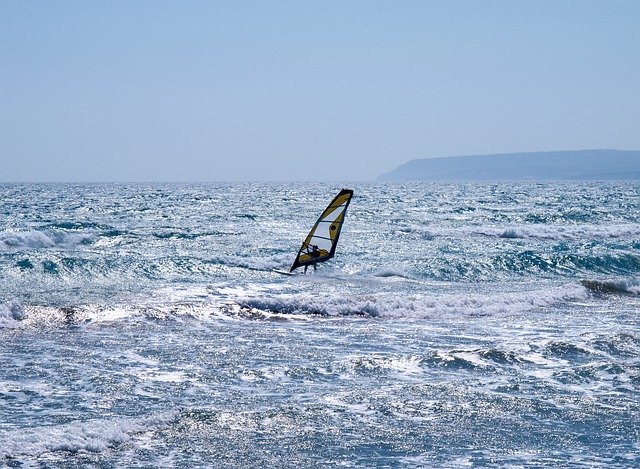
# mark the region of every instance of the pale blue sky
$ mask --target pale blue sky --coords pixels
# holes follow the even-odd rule
[[[0,1],[0,181],[138,181],[369,180],[413,158],[453,155],[595,148],[640,149],[640,1],[284,1]]]

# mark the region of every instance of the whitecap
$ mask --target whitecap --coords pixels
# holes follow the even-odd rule
[[[472,315],[517,315],[540,310],[558,304],[584,299],[588,297],[588,292],[577,284],[567,284],[549,289],[507,293],[497,292],[487,294],[465,293],[425,294],[414,294],[408,297],[400,297],[394,293],[364,294],[353,294],[346,297],[339,290],[333,291],[269,294],[243,293],[242,289],[234,290],[228,300],[242,308],[270,314],[301,315],[309,315],[333,317],[348,316],[409,318],[416,319],[447,316]]]
[[[23,327],[22,321],[26,318],[26,314],[20,303],[16,300],[12,300],[2,304],[0,304],[0,328],[18,328]]]
[[[0,233],[0,252],[52,248],[56,247],[71,248],[81,244],[85,244],[91,241],[93,237],[89,234],[77,233],[65,233],[48,230],[43,231],[35,230],[27,231],[5,231]]]
[[[176,418],[177,412],[169,412],[158,416],[138,418],[106,419],[95,419],[58,425],[46,425],[24,428],[11,428],[0,433],[0,459],[11,459],[23,456],[39,456],[44,453],[57,452],[88,452],[99,453],[131,441],[132,435],[165,427]]]

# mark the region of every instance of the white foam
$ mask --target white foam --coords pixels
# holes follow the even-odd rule
[[[104,322],[116,322],[131,317],[136,310],[128,308],[115,306],[109,307],[104,307],[100,305],[86,305],[63,308],[40,306],[31,306],[25,307],[27,314],[24,323],[30,326],[42,326],[51,327],[56,326],[62,323],[79,325],[80,324],[91,322],[99,323]]]
[[[403,356],[395,358],[391,358],[387,363],[388,369],[398,372],[402,374],[421,374],[423,371],[421,365],[421,358],[413,355]]]
[[[340,408],[354,414],[364,416],[368,416],[373,414],[376,412],[366,403],[351,403],[341,398],[342,393],[338,393],[340,394],[329,395],[322,398],[323,402],[324,401],[332,407],[336,408]]]
[[[385,356],[352,356],[343,363],[350,373],[355,373],[357,369],[362,369],[370,371],[382,370],[407,376],[420,375],[424,372],[421,366],[421,357],[413,355],[404,355],[400,356],[393,356],[389,357]]]
[[[0,252],[24,250],[25,249],[43,249],[57,247],[61,247],[66,248],[73,247],[91,240],[92,238],[90,234],[70,233],[58,233],[51,231],[45,231],[32,230],[28,231],[5,231],[0,233]]]
[[[141,321],[163,319],[195,320],[196,324],[214,319],[219,320],[266,319],[317,320],[318,316],[339,318],[345,316],[391,318],[424,319],[440,317],[520,315],[540,311],[558,304],[587,300],[590,296],[589,291],[579,284],[567,284],[539,290],[508,292],[495,291],[482,294],[464,291],[446,291],[439,293],[437,288],[425,288],[425,293],[399,294],[394,291],[378,291],[345,295],[344,283],[315,277],[311,279],[303,278],[294,283],[254,284],[235,286],[223,285],[186,289],[172,296],[161,294],[155,303],[136,305],[82,305],[65,308],[30,306],[23,308],[17,303],[0,305],[0,327],[55,326],[63,323],[89,327],[93,324],[127,321]],[[359,285],[360,290],[369,288],[369,284]]]
[[[227,267],[238,267],[252,270],[267,271],[274,269],[288,268],[292,262],[291,253],[280,253],[282,254],[277,254],[265,256],[263,255],[248,257],[231,256],[225,255],[216,256],[213,260]]]
[[[488,361],[484,360],[474,351],[466,351],[460,350],[462,351],[457,351],[450,353],[453,357],[464,361],[469,363],[479,368],[485,368],[489,366]]]
[[[566,241],[586,239],[613,239],[640,235],[640,224],[634,223],[624,224],[578,224],[558,225],[537,224],[498,226],[468,226],[457,228],[443,228],[433,227],[428,232],[434,236],[458,238],[462,237],[485,236],[493,237],[550,240]],[[411,231],[420,231],[417,227]]]
[[[401,297],[394,293],[386,293],[344,296],[340,291],[325,291],[321,293],[293,293],[252,295],[244,295],[239,291],[234,291],[234,297],[228,298],[243,307],[267,313],[275,313],[292,315],[311,314],[330,316],[339,316],[360,315],[378,317],[397,317],[420,318],[437,316],[482,315],[500,315],[521,314],[542,309],[559,303],[580,300],[588,297],[587,289],[575,284],[568,284],[550,289],[508,293],[496,292],[485,294],[466,293],[450,294],[414,294],[410,297]]]
[[[44,453],[57,452],[101,452],[131,441],[132,435],[165,427],[169,423],[176,418],[178,412],[170,412],[153,417],[113,419],[105,420],[98,419],[83,421],[77,421],[66,424],[31,427],[27,428],[11,428],[3,430],[0,434],[0,459],[16,458],[22,456],[38,456]]]
[[[634,236],[640,234],[640,224],[588,225],[580,224],[582,225],[526,225],[511,227],[503,231],[499,236],[504,237],[552,240],[604,239]]]
[[[372,276],[383,278],[396,278],[412,280],[410,274],[403,269],[397,268],[391,268],[387,267],[385,268],[379,269],[373,272]]]
[[[640,279],[639,277],[635,277],[633,278],[627,279],[624,283],[625,290],[630,293],[638,295],[640,295]]]
[[[0,304],[0,328],[18,328],[23,327],[22,321],[26,316],[22,307],[17,300],[12,300],[2,304]]]
[[[165,372],[156,370],[148,371],[138,370],[135,374],[137,377],[143,380],[148,381],[164,382],[179,383],[184,382],[189,380],[184,372],[178,371],[169,371]]]

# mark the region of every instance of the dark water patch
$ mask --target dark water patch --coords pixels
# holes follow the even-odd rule
[[[592,212],[572,209],[572,210],[562,212],[560,215],[560,219],[564,221],[575,222],[588,222],[595,218],[597,219]]]
[[[292,320],[294,316],[298,315],[303,316],[299,313],[276,313],[266,310],[261,310],[241,304],[230,304],[221,306],[220,311],[223,314],[227,316],[250,321],[268,321],[283,322]],[[322,317],[324,315],[317,315],[318,317]]]
[[[492,265],[499,270],[504,270],[517,273],[524,273],[533,271],[540,272],[552,272],[556,270],[554,263],[547,255],[542,255],[530,250],[528,250],[512,254],[500,255],[493,259]]]
[[[172,231],[160,232],[152,233],[152,236],[158,239],[181,239],[192,240],[205,237],[216,237],[233,235],[237,235],[238,233],[222,231],[208,230],[209,231],[197,232]]]
[[[234,217],[241,219],[245,219],[254,221],[258,219],[258,215],[254,214],[241,213],[239,214],[234,214]]]
[[[590,280],[582,280],[580,283],[586,288],[592,292],[598,294],[627,295],[633,295],[634,293],[630,291],[627,283],[623,281]]]
[[[476,207],[470,206],[459,206],[461,207],[457,207],[452,210],[455,213],[463,213],[474,212],[478,209]]]
[[[34,267],[33,263],[27,258],[16,261],[15,266],[20,268],[22,270],[29,270],[34,268]]]
[[[398,278],[412,280],[414,278],[408,274],[391,270],[380,270],[372,272],[372,276],[380,278]]]
[[[426,365],[438,368],[444,368],[452,370],[473,371],[481,370],[485,371],[496,370],[492,365],[483,363],[479,359],[478,361],[466,358],[461,355],[468,354],[477,355],[477,351],[469,351],[453,350],[450,352],[435,352],[423,361]]]
[[[83,258],[71,257],[63,257],[60,261],[63,266],[68,269],[73,271],[80,268],[83,269],[87,268],[91,262],[88,260]]]
[[[537,224],[544,224],[549,223],[555,221],[555,217],[550,217],[548,214],[530,213],[523,218],[526,223]]]
[[[101,236],[109,238],[124,236],[124,235],[129,234],[126,232],[121,230],[115,229],[107,229],[109,230],[102,231],[100,234]]]
[[[572,274],[578,271],[585,271],[610,274],[632,274],[640,270],[640,256],[626,253],[622,254],[591,255],[567,254],[560,253],[549,255],[540,255],[530,252],[517,255],[515,264],[516,270],[527,270],[532,267],[537,268],[545,272],[553,272],[567,274]]]
[[[92,222],[54,222],[47,225],[43,228],[49,228],[67,230],[71,231],[88,230],[107,230],[112,228],[107,225],[103,225],[98,223]]]
[[[552,252],[557,253],[563,253],[570,252],[573,248],[573,246],[566,242],[559,242],[552,247]]]
[[[362,374],[366,375],[373,374],[380,374],[383,370],[382,364],[380,363],[380,359],[373,357],[357,357],[352,360],[351,363],[353,370],[356,374]]]
[[[505,231],[501,233],[500,237],[502,238],[509,239],[523,238],[523,236],[518,233],[515,229],[506,229]]]
[[[546,353],[558,358],[569,359],[584,359],[592,355],[593,353],[577,345],[564,341],[552,341],[547,344],[545,348]]]
[[[82,310],[75,307],[68,306],[66,307],[60,307],[59,309],[62,316],[62,322],[67,325],[71,326],[75,325],[79,325],[91,321],[87,318],[86,318]]]
[[[621,363],[610,362],[606,363],[593,367],[597,372],[601,372],[605,373],[610,376],[614,377],[626,375],[629,370],[625,365]]]
[[[373,318],[379,316],[379,312],[375,307],[368,305],[351,308],[347,306],[336,307],[334,306],[318,306],[311,304],[303,304],[296,302],[280,301],[268,298],[261,299],[255,298],[256,299],[236,300],[236,304],[245,312],[250,312],[252,317],[266,314],[271,318],[275,315],[310,317],[350,317]]]
[[[480,351],[478,355],[484,359],[492,361],[499,364],[505,364],[503,365],[518,363],[522,361],[518,357],[514,352],[508,351],[504,351],[496,349],[488,349],[490,350]]]
[[[142,263],[135,265],[134,269],[136,276],[141,276],[148,280],[160,280],[164,277],[161,266],[153,261],[149,263]]]
[[[136,312],[142,315],[145,320],[160,323],[176,321],[179,317],[193,317],[189,314],[189,310],[194,306],[186,304],[188,305],[173,305],[173,307],[166,309],[162,309],[154,307],[148,306],[138,308]]]
[[[153,233],[153,236],[159,239],[195,239],[202,236],[198,234],[179,232],[166,232],[164,233]]]
[[[615,255],[616,254],[597,256],[570,256],[570,259],[579,267],[594,272],[616,274],[631,274],[640,272],[640,256],[632,253],[623,253]]]
[[[50,260],[46,260],[42,261],[42,266],[45,273],[49,274],[58,275],[59,273],[59,268],[58,264]]]
[[[556,372],[553,375],[555,379],[564,384],[584,384],[598,381],[595,370],[591,367],[587,366],[583,366],[570,370],[564,370]]]
[[[420,262],[416,258],[415,265],[417,277],[441,281],[480,280],[496,281],[496,275],[501,273],[525,277],[532,275],[550,277],[574,277],[578,274],[587,274],[632,276],[640,273],[640,255],[628,253],[595,255],[571,253],[571,249],[559,252],[541,251],[529,249],[516,252],[502,252],[494,255],[491,250],[498,249],[497,245],[487,252],[473,256],[465,256],[462,250],[454,250],[445,247],[439,248],[434,258]],[[596,291],[614,293],[614,289],[606,285],[598,285],[593,282],[584,286]],[[618,293],[633,294],[632,290],[621,289]],[[507,249],[514,249],[510,245]]]
[[[302,366],[298,365],[296,366],[292,366],[285,368],[284,375],[291,380],[296,381],[314,380],[315,381],[330,381],[336,378],[336,374],[323,375],[325,374],[319,374],[318,368],[311,366]]]
[[[328,316],[327,311],[320,309],[305,308],[292,304],[275,304],[271,302],[267,302],[260,300],[245,300],[236,302],[240,308],[240,310],[246,313],[251,313],[251,317],[264,317],[264,313],[288,315]]]
[[[638,377],[637,372],[637,367],[630,367],[626,364],[611,362],[603,363],[592,363],[571,368],[560,371],[554,372],[554,378],[564,384],[610,383],[613,387],[624,385],[629,381],[632,381],[634,377]],[[628,389],[620,389],[621,392],[628,392]]]
[[[628,358],[640,356],[640,335],[633,333],[619,333],[608,337],[599,337],[592,341],[592,344],[595,349],[606,353],[614,357]]]

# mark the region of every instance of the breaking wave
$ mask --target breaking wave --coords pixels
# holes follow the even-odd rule
[[[251,295],[243,298],[242,295],[232,299],[233,303],[228,309],[235,312],[250,311],[257,313],[270,313],[286,315],[310,315],[331,317],[350,316],[357,316],[381,318],[405,318],[416,319],[449,316],[482,315],[492,316],[505,315],[516,315],[539,310],[561,303],[581,300],[587,297],[587,291],[579,285],[569,284],[555,289],[524,292],[485,294],[450,294],[438,295],[416,294],[401,298],[391,293],[354,295],[347,297],[329,294],[309,294],[305,293],[291,294]]]
[[[78,421],[60,425],[40,426],[18,429],[13,428],[0,434],[0,461],[13,459],[25,456],[41,456],[46,453],[65,452],[77,453],[82,452],[99,453],[122,445],[130,441],[135,434],[152,431],[165,427],[176,418],[177,412],[173,412],[151,417],[114,419],[108,420],[95,419],[84,421]]]
[[[464,238],[482,236],[509,239],[526,239],[556,241],[603,240],[607,240],[640,236],[640,224],[634,223],[623,224],[599,225],[593,224],[549,225],[540,224],[504,226],[487,225],[475,226],[468,226],[456,228],[440,228],[436,226],[423,227],[414,225],[398,229],[398,232],[403,233],[415,234],[426,239],[431,239],[435,237]]]
[[[539,239],[544,240],[555,240],[562,241],[592,239],[613,239],[640,235],[640,224],[615,224],[613,225],[531,225],[510,227],[505,229],[499,228],[492,230],[481,230],[481,233],[491,236],[498,236],[504,238]]]
[[[582,280],[580,283],[586,288],[594,293],[603,294],[617,294],[640,295],[640,281],[637,279],[623,279],[619,280]]]
[[[92,243],[93,237],[91,234],[62,232],[51,230],[42,231],[36,230],[28,231],[7,231],[0,233],[0,252],[16,251],[23,250],[34,250],[52,248],[71,248],[80,245]]]
[[[339,291],[317,292],[289,292],[275,284],[272,288],[259,287],[235,288],[228,287],[212,288],[205,292],[196,289],[181,299],[175,291],[173,301],[153,304],[73,305],[60,307],[48,306],[1,306],[0,311],[4,318],[5,327],[41,327],[78,326],[106,322],[131,321],[135,322],[188,320],[207,321],[217,319],[284,320],[312,320],[320,318],[358,317],[362,318],[419,320],[448,317],[452,318],[470,316],[511,316],[538,312],[554,306],[585,300],[590,292],[579,284],[567,284],[560,287],[544,290],[486,294],[464,293],[433,294],[417,293],[402,298],[388,292],[372,294],[354,294],[344,297]]]
[[[1,304],[0,305],[0,328],[18,328],[23,326],[21,322],[25,317],[25,313],[22,307],[18,301],[14,300]]]

